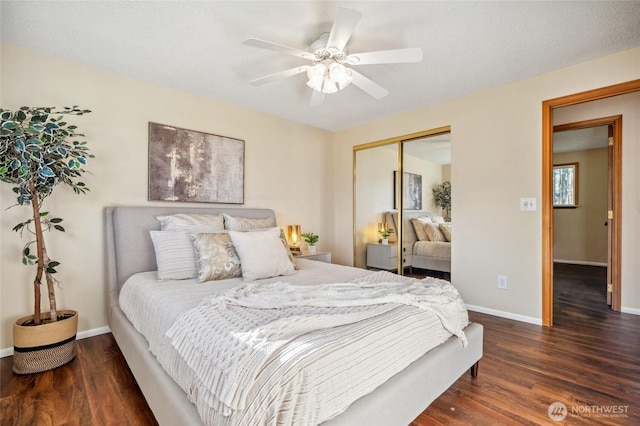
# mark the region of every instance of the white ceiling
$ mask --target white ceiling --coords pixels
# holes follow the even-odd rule
[[[636,1],[502,1],[492,2],[372,1],[368,2],[316,1],[86,1],[0,1],[2,41],[161,85],[208,97],[332,131],[339,131],[375,120],[495,87],[609,54],[640,46],[640,2]],[[363,65],[357,70],[389,90],[390,94],[381,100],[374,99],[353,85],[340,92],[328,96],[320,108],[309,107],[311,91],[303,74],[259,87],[248,85],[250,80],[307,63],[303,59],[242,45],[245,39],[253,37],[305,50],[319,34],[330,30],[337,5],[359,10],[363,15],[347,46],[350,53],[420,46],[425,54],[423,62],[415,64]]]
[[[558,132],[554,132],[553,137],[553,153],[560,153],[601,148],[606,148],[608,145],[608,127],[607,125],[582,129],[578,129]]]

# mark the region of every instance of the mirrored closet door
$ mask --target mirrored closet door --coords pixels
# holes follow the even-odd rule
[[[451,268],[443,264],[424,263],[420,257],[413,259],[415,244],[418,240],[411,219],[437,216],[442,217],[447,213],[436,204],[433,188],[450,180],[450,129],[449,126],[354,147],[354,266],[363,268],[393,271],[402,274],[413,272],[414,265],[437,268],[436,274],[448,274]],[[439,224],[435,227],[441,232]]]

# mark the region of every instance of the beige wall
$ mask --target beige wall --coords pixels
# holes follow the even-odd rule
[[[245,207],[273,207],[281,225],[300,223],[304,231],[312,231],[320,235],[319,249],[330,249],[333,244],[333,149],[329,133],[216,101],[134,80],[123,76],[2,44],[1,106],[8,109],[29,105],[65,106],[75,104],[93,110],[93,114],[73,119],[85,135],[96,158],[87,167],[92,173],[84,179],[92,191],[87,196],[78,196],[66,187],[59,187],[45,205],[48,210],[65,219],[66,234],[53,235],[47,240],[51,255],[63,264],[58,268],[61,287],[58,293],[59,307],[79,310],[79,328],[81,332],[106,326],[106,284],[104,270],[103,210],[105,206],[159,204],[147,201],[147,126],[150,121],[237,138],[245,140]],[[12,346],[11,328],[14,320],[31,312],[33,270],[22,265],[20,254],[24,241],[10,229],[29,213],[24,207],[5,210],[15,203],[11,187],[4,183],[0,185],[0,266],[0,349]]]
[[[562,153],[554,155],[554,164],[578,163],[578,208],[554,208],[554,260],[563,262],[607,265],[607,229],[604,225],[607,217],[607,176],[608,154],[607,148]]]
[[[630,50],[434,106],[425,108],[335,134],[336,194],[336,236],[348,233],[352,194],[348,183],[351,178],[351,146],[450,125],[451,131],[452,163],[451,179],[454,190],[452,220],[455,224],[456,243],[452,248],[452,281],[460,290],[467,303],[483,310],[541,323],[542,297],[541,253],[542,247],[541,212],[520,212],[519,197],[536,197],[541,206],[542,101],[554,98],[640,78],[640,48]],[[637,260],[638,246],[634,241],[640,241],[640,230],[637,225],[640,206],[637,195],[633,195],[624,219],[627,226],[623,243],[623,279],[622,307],[640,314],[640,273]],[[637,148],[625,151],[624,157],[630,156],[624,169],[625,177],[624,194],[640,193],[638,157]],[[343,263],[351,263],[352,248],[342,245],[335,248],[334,258]],[[497,277],[500,273],[508,278],[508,290],[497,290]]]

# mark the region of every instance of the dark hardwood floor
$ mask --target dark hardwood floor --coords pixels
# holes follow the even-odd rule
[[[556,291],[555,326],[548,328],[478,313],[469,312],[472,320],[485,326],[484,351],[477,378],[465,374],[414,421],[411,426],[452,425],[591,425],[640,425],[640,316],[612,312],[606,307],[604,289],[601,284],[602,270],[596,267],[557,265],[554,286]],[[110,333],[78,341],[78,357],[69,364],[53,371],[31,376],[18,376],[11,372],[12,357],[0,359],[0,425],[157,425]],[[568,416],[561,422],[552,421],[548,414],[549,405],[559,401],[567,406]]]

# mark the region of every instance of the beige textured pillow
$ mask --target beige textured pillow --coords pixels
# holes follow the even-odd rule
[[[441,223],[440,225],[439,223],[439,228],[446,240],[446,241],[451,242],[451,224]]]
[[[424,228],[427,235],[430,241],[439,242],[446,241],[445,237],[444,236],[440,230],[438,224],[426,224]]]
[[[418,240],[423,241],[429,241],[427,236],[424,228],[426,223],[431,223],[431,218],[424,216],[426,217],[412,218],[411,221]]]
[[[261,229],[272,228],[276,226],[275,220],[272,218],[264,218],[258,219],[238,217],[231,216],[223,213],[224,221],[224,229],[231,231],[248,231],[252,230]]]
[[[157,216],[156,218],[160,223],[162,231],[179,231],[193,233],[210,233],[225,230],[224,225],[223,216],[219,214],[174,214],[176,215]]]
[[[228,233],[198,233],[191,236],[195,250],[198,268],[198,281],[201,282],[238,277],[242,276],[240,260]]]

